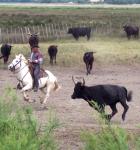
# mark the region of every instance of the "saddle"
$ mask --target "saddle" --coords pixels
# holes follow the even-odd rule
[[[47,77],[48,75],[43,68],[40,68],[40,73],[39,78]],[[34,78],[33,73],[33,64],[29,62],[28,61],[29,66],[29,70],[32,77]]]

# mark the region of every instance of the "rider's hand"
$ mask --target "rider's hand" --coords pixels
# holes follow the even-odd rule
[[[33,61],[31,59],[27,59],[29,60],[27,61],[31,63]]]

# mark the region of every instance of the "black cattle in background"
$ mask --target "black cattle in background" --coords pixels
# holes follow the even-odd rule
[[[68,34],[72,34],[75,39],[78,40],[79,38],[79,37],[83,36],[87,36],[87,40],[91,39],[90,38],[91,32],[91,28],[89,27],[75,27],[73,28],[69,28],[68,30]]]
[[[50,59],[50,64],[53,65],[53,62],[54,60],[56,65],[56,57],[58,50],[56,45],[51,45],[50,47],[49,45],[48,52]]]
[[[97,53],[95,52],[86,52],[85,54],[84,52],[83,60],[86,65],[87,75],[90,74],[93,66],[94,58],[93,53]]]
[[[29,32],[30,37],[29,38],[29,44],[31,48],[35,46],[38,46],[39,42],[39,39],[38,34],[30,34]]]
[[[139,27],[135,26],[134,26],[127,25],[123,26],[123,28],[126,33],[128,39],[130,39],[133,35],[134,38],[138,38],[139,36]]]
[[[8,44],[3,44],[1,47],[1,54],[0,59],[3,58],[4,64],[6,64],[9,58],[9,54],[10,56],[12,46]]]
[[[128,92],[126,88],[122,86],[114,85],[105,85],[87,86],[85,85],[85,81],[83,78],[83,82],[84,83],[80,82],[75,83],[74,78],[72,78],[75,85],[73,94],[72,94],[71,98],[74,99],[83,99],[88,102],[90,106],[94,108],[101,113],[104,113],[105,111],[105,105],[109,105],[112,111],[112,113],[108,115],[105,115],[108,120],[109,120],[118,112],[116,106],[117,103],[120,102],[124,109],[122,116],[122,119],[124,122],[126,113],[128,111],[129,107],[126,102],[127,101],[131,101],[132,97],[132,91],[130,91]],[[92,101],[96,102],[96,104],[92,102]],[[97,103],[97,107],[96,105]]]

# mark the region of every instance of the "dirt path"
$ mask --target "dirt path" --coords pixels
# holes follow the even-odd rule
[[[73,92],[73,88],[74,86],[71,77],[72,75],[77,76],[81,76],[85,77],[86,83],[87,85],[102,84],[116,84],[125,86],[129,90],[133,90],[133,101],[129,103],[129,110],[126,116],[126,120],[122,123],[121,119],[121,115],[123,110],[119,103],[117,106],[119,113],[112,119],[112,123],[120,125],[125,128],[132,130],[137,130],[140,122],[140,96],[139,92],[140,88],[140,71],[138,67],[114,66],[103,67],[95,66],[94,72],[88,76],[85,75],[85,70],[82,68],[74,69],[70,68],[48,67],[48,71],[49,70],[56,75],[62,87],[58,92],[52,93],[47,103],[47,110],[41,110],[40,107],[39,100],[33,104],[29,104],[21,100],[21,105],[32,105],[35,115],[39,118],[40,124],[46,122],[47,115],[46,113],[51,109],[56,112],[56,115],[62,125],[56,132],[56,136],[60,144],[60,149],[65,150],[77,150],[81,149],[80,134],[82,130],[89,130],[99,128],[99,124],[97,123],[95,115],[97,113],[84,101],[79,99],[73,100],[71,99],[71,95]],[[0,92],[8,83],[15,87],[16,79],[11,72],[7,70],[0,69],[0,74]],[[32,97],[36,97],[35,93],[32,92]],[[111,111],[107,107],[107,112]]]

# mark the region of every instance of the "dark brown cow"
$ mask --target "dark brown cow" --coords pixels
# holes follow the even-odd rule
[[[86,65],[87,73],[87,75],[90,74],[93,66],[94,58],[93,53],[97,53],[95,52],[86,52],[83,57],[83,60]]]
[[[138,38],[139,36],[139,27],[135,26],[134,26],[127,25],[123,26],[123,28],[126,33],[128,39],[130,39],[133,35],[134,38]]]
[[[48,52],[48,53],[50,57],[50,64],[53,65],[53,62],[54,60],[56,65],[56,57],[58,50],[56,45],[51,45],[50,47],[49,45]]]

